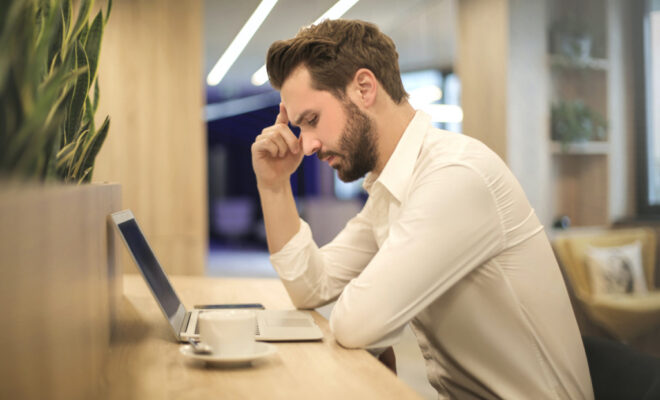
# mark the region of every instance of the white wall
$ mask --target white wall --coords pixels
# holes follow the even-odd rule
[[[553,196],[550,183],[551,165],[548,139],[549,135],[548,72],[546,51],[546,6],[544,0],[509,0],[509,45],[507,83],[507,144],[507,163],[521,184],[529,200],[541,221],[546,227],[550,226],[554,217],[552,201]]]

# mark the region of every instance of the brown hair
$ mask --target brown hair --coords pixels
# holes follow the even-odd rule
[[[398,55],[393,41],[373,24],[357,20],[340,20],[326,20],[316,25],[302,28],[295,37],[287,40],[274,42],[269,48],[267,56],[267,69],[271,85],[278,90],[297,66],[304,65],[308,68],[312,79],[314,89],[331,91],[338,99],[344,96],[346,87],[360,68],[366,68],[372,71],[390,97],[398,104],[408,97],[401,80],[398,63]]]

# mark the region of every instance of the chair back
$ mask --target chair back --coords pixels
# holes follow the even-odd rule
[[[660,399],[660,359],[651,355],[642,353],[629,346],[617,342],[602,338],[583,336],[583,341],[595,396],[596,399],[605,400],[611,399],[642,400]]]

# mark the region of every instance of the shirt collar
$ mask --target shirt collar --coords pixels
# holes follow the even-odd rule
[[[431,121],[431,117],[423,111],[416,111],[415,115],[405,130],[393,152],[380,175],[372,173],[367,174],[363,186],[368,193],[377,181],[382,185],[401,203],[408,185],[426,133]]]

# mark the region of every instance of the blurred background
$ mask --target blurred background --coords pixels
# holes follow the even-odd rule
[[[275,277],[266,252],[264,229],[251,161],[250,145],[262,129],[272,124],[278,111],[279,97],[262,73],[267,49],[274,40],[292,37],[300,29],[325,15],[366,20],[377,24],[397,45],[403,81],[415,107],[430,112],[437,127],[476,137],[497,152],[517,176],[551,239],[559,232],[625,225],[655,226],[660,210],[660,1],[652,0],[294,0],[116,1],[105,33],[100,66],[101,102],[99,115],[110,114],[113,126],[96,165],[94,180],[121,182],[124,207],[133,209],[165,269],[172,274]],[[291,179],[301,215],[309,222],[318,244],[327,243],[362,206],[366,198],[359,183],[343,184],[331,169],[313,157],[307,157]],[[134,268],[126,258],[125,269]]]

